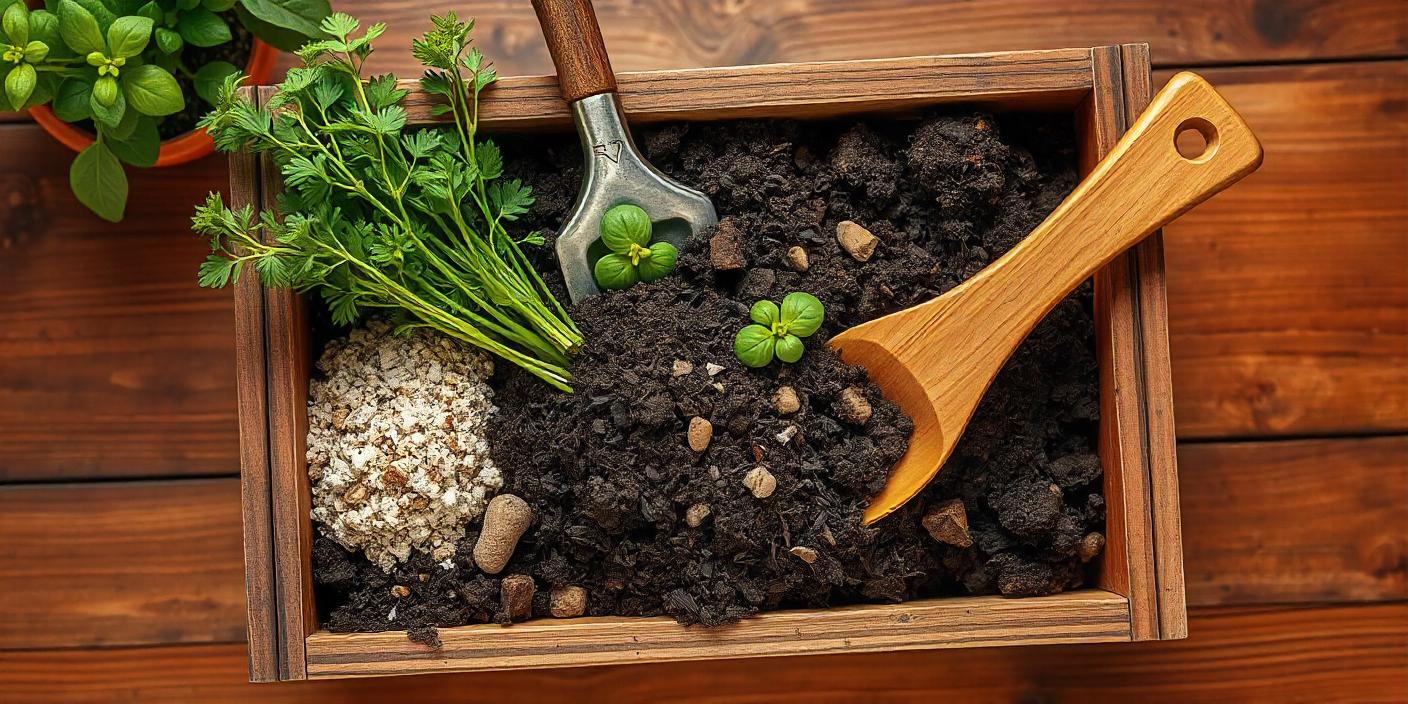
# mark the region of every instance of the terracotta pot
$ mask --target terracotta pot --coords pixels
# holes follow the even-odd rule
[[[208,155],[214,151],[213,142],[202,128],[162,141],[155,168],[168,167],[187,163]],[[93,143],[94,136],[72,124],[62,121],[55,114],[48,104],[30,108],[28,112],[37,124],[55,139],[76,152],[82,151]],[[278,51],[272,47],[255,38],[244,72],[249,78],[248,82],[255,85],[267,83],[275,67]],[[199,99],[191,95],[190,99]]]

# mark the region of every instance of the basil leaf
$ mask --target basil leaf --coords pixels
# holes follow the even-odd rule
[[[163,68],[152,64],[146,64],[124,71],[122,75],[123,84],[129,101],[135,109],[143,114],[156,117],[168,115],[178,112],[184,108],[184,99],[175,78]]]
[[[213,105],[217,102],[219,89],[230,75],[239,72],[238,68],[229,62],[221,61],[213,61],[202,66],[194,75],[194,87],[200,98]]]
[[[80,55],[106,50],[105,43],[97,21],[90,12],[72,0],[60,0],[57,12],[59,23],[59,32],[65,44]]]
[[[160,22],[164,22],[164,13],[155,0],[151,0],[143,5],[137,10],[136,14],[150,19],[154,24]]]
[[[624,255],[630,255],[632,243],[644,248],[650,241],[652,229],[649,217],[643,209],[633,204],[622,204],[611,208],[603,215],[600,226],[601,238],[604,245],[613,252]]]
[[[787,332],[802,337],[806,337],[815,333],[822,323],[824,318],[824,306],[814,295],[804,292],[794,292],[787,294],[783,301],[781,309],[781,323]]]
[[[119,122],[114,126],[106,126],[103,132],[105,139],[110,138],[114,141],[127,139],[133,132],[139,119],[144,117],[135,110],[125,110]]]
[[[27,43],[23,51],[24,60],[32,64],[41,62],[49,55],[49,47],[42,41],[34,40]]]
[[[657,242],[650,246],[648,256],[642,258],[637,268],[641,281],[652,282],[661,279],[668,275],[674,270],[678,255],[677,249],[668,242]]]
[[[99,141],[82,151],[72,162],[70,170],[70,186],[79,201],[105,220],[116,222],[122,219],[128,192],[128,182],[120,162],[104,143]]]
[[[177,23],[176,29],[184,40],[191,45],[199,47],[210,47],[219,45],[230,41],[232,37],[228,24],[219,16],[206,9],[198,7],[189,11],[182,13]]]
[[[49,58],[66,58],[73,54],[64,43],[59,30],[59,21],[57,16],[46,10],[40,9],[31,12],[29,18],[29,25],[31,40],[43,42],[49,49]]]
[[[38,78],[36,70],[31,64],[21,63],[14,67],[6,77],[4,82],[5,92],[13,109],[18,110],[22,109],[34,91]]]
[[[155,34],[158,48],[164,53],[170,55],[180,51],[184,43],[183,39],[179,33],[173,30],[163,27],[156,29]]]
[[[11,5],[5,9],[3,15],[0,19],[0,24],[3,28],[9,44],[16,46],[23,46],[29,42],[29,13],[24,3],[20,2]]]
[[[68,78],[61,83],[52,104],[55,115],[61,120],[71,123],[78,122],[93,117],[90,105],[92,89],[92,84],[78,78]]]
[[[774,358],[776,338],[770,330],[760,325],[748,325],[741,329],[736,336],[734,346],[735,356],[746,366],[752,368],[759,368],[767,366]]]
[[[612,290],[628,288],[638,282],[639,276],[635,266],[631,263],[630,258],[624,255],[612,253],[604,256],[596,262],[593,269],[594,277],[601,288]]]
[[[775,344],[775,353],[778,360],[787,363],[795,363],[802,357],[804,350],[804,345],[801,339],[795,335],[787,334],[777,340]]]
[[[320,22],[331,13],[329,0],[243,0],[242,5],[251,14],[264,22],[277,27],[297,32],[309,38],[322,36],[319,26]]]
[[[235,12],[241,23],[247,29],[258,39],[282,51],[289,52],[295,52],[308,41],[309,37],[299,32],[274,25],[253,16],[242,4],[235,7]]]
[[[106,32],[112,23],[116,20],[117,16],[102,0],[73,0],[79,5],[88,11],[95,19],[98,24],[100,32]]]
[[[758,300],[750,309],[750,319],[754,322],[769,328],[780,320],[780,312],[778,306],[770,300]]]
[[[184,11],[191,10],[200,5],[200,0],[176,0],[176,7],[180,10]]]
[[[207,9],[217,13],[228,11],[236,5],[236,0],[202,0],[201,5]]]
[[[107,37],[110,57],[131,57],[139,55],[147,45],[152,35],[153,22],[150,18],[139,16],[127,16],[116,19],[108,30]]]
[[[133,131],[125,139],[105,141],[115,156],[125,163],[141,168],[149,168],[155,164],[159,155],[161,141],[155,119],[142,116],[135,119]]]
[[[94,121],[101,125],[111,128],[116,128],[121,122],[127,109],[127,102],[121,91],[117,89],[117,82],[110,77],[102,77],[94,84],[90,103],[90,107]],[[112,86],[112,102],[104,105],[103,100],[107,94],[108,86]]]
[[[92,90],[92,98],[95,102],[104,107],[110,107],[116,102],[118,95],[118,84],[115,78],[108,76],[104,76],[97,79]]]

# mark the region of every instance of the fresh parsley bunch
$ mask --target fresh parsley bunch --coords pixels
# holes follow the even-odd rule
[[[213,253],[200,268],[200,284],[209,287],[224,287],[251,263],[267,285],[320,292],[338,323],[351,323],[363,310],[398,310],[405,328],[430,327],[516,363],[559,389],[569,390],[568,357],[581,345],[581,334],[521,251],[520,244],[543,242],[536,232],[516,241],[504,228],[528,211],[534,200],[528,185],[503,178],[503,160],[498,146],[477,136],[479,93],[496,79],[494,71],[468,37],[474,23],[458,21],[453,14],[433,18],[433,30],[413,42],[413,54],[428,68],[420,84],[443,101],[435,111],[453,117],[453,126],[406,130],[406,112],[399,104],[407,93],[390,74],[363,79],[362,68],[384,26],[376,23],[357,36],[358,20],[337,12],[321,24],[331,39],[308,43],[298,53],[305,65],[291,70],[269,103],[259,108],[236,90],[237,79],[223,84],[216,108],[201,121],[222,151],[249,149],[267,153],[281,169],[286,187],[280,201],[281,223],[266,210],[256,222],[250,207],[231,211],[215,192],[195,211],[193,229],[209,237]]]
[[[20,110],[50,103],[55,116],[67,123],[91,122],[95,141],[75,158],[70,170],[70,185],[79,201],[105,220],[122,220],[129,187],[123,166],[152,167],[158,159],[161,140],[158,125],[166,117],[182,111],[187,101],[177,77],[185,78],[199,96],[211,102],[220,84],[239,69],[225,60],[195,64],[182,50],[184,46],[213,47],[230,42],[233,37],[225,13],[232,12],[254,35],[278,47],[294,48],[318,34],[318,22],[331,11],[327,0],[47,0],[45,7],[29,10],[24,0],[0,0],[0,108]]]

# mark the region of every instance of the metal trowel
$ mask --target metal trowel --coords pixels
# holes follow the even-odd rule
[[[584,153],[584,175],[577,200],[557,238],[556,252],[571,300],[575,303],[600,292],[592,271],[601,218],[607,209],[629,202],[643,208],[654,224],[655,237],[681,248],[690,235],[718,223],[716,211],[706,196],[663,175],[645,160],[634,144],[617,97],[617,86],[590,0],[532,0],[557,73],[560,91],[570,107]]]

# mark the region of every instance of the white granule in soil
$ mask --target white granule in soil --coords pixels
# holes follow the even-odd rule
[[[313,496],[312,518],[321,525],[324,533],[350,549],[362,551],[388,573],[397,562],[404,562],[414,550],[429,552],[443,567],[451,568],[455,542],[463,536],[465,523],[481,514],[503,479],[491,460],[485,434],[493,412],[492,390],[485,382],[493,370],[488,356],[428,330],[396,336],[390,323],[373,320],[328,345],[317,366],[325,376],[309,383],[307,458]]]

